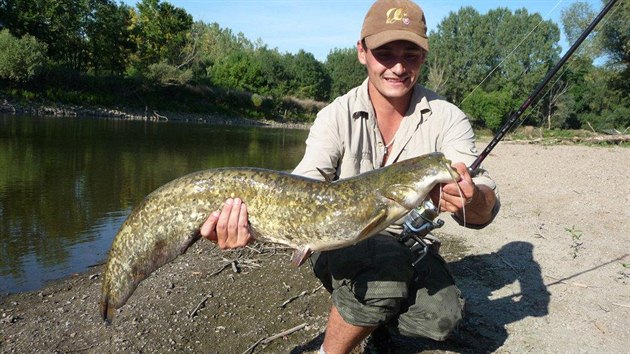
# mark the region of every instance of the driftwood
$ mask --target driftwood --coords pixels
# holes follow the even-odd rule
[[[630,142],[630,135],[627,134],[623,135],[602,135],[591,137],[573,137],[571,140],[575,142],[602,143],[617,143]]]
[[[307,323],[303,323],[299,325],[287,330],[271,336],[266,338],[264,337],[260,339],[247,349],[243,354],[250,353],[252,353],[255,348],[260,344],[267,344],[276,339],[284,337],[302,329],[307,326]]]

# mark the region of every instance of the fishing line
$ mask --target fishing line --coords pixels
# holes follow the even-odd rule
[[[482,162],[490,153],[502,138],[509,132],[511,127],[516,123],[519,118],[538,96],[551,79],[568,60],[571,56],[602,19],[615,4],[618,0],[610,0],[596,17],[583,32],[562,57],[556,65],[552,68],[518,109],[515,113],[512,114],[499,130],[495,136],[478,156],[469,168],[471,175],[476,175]]]
[[[500,67],[501,67],[506,60],[529,38],[534,31],[536,31],[541,24],[546,21],[546,20],[550,15],[564,0],[559,0],[556,4],[545,16],[541,18],[541,20],[530,32],[525,35],[522,39],[504,58],[500,63],[495,66],[477,86],[460,102],[460,105],[464,103],[484,82],[486,82],[489,77]]]
[[[550,96],[552,91],[554,87],[560,80],[568,71],[575,62],[577,58],[574,57],[567,61],[567,65],[565,66],[555,80],[537,102],[531,108],[530,112],[540,108],[543,103],[545,97]],[[600,28],[606,25],[619,8],[620,7],[616,7],[610,12],[610,16],[603,18],[599,25]],[[532,113],[529,113],[525,119],[521,119],[518,123],[514,128],[520,127],[526,120],[532,116]],[[576,49],[576,53],[579,54],[585,51],[584,47]],[[542,116],[539,121],[538,126],[542,126],[543,122],[546,117]],[[566,85],[569,85],[568,81]]]

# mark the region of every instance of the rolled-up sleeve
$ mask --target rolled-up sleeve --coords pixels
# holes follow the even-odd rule
[[[340,136],[338,124],[329,106],[319,112],[309,132],[306,142],[306,148],[305,153],[301,161],[292,173],[316,179],[323,180],[324,178],[318,170],[318,168],[332,179],[335,175],[338,163],[343,153],[343,148]]]

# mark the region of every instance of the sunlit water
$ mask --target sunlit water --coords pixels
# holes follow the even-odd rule
[[[171,180],[197,170],[227,166],[244,166],[261,167],[279,170],[290,170],[298,163],[303,153],[307,131],[296,130],[180,123],[163,123],[84,118],[42,118],[23,116],[0,116],[0,293],[36,290],[49,281],[84,271],[89,267],[104,261],[115,234],[133,206],[154,189]]]

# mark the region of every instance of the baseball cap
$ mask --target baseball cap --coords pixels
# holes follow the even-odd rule
[[[378,0],[371,6],[366,15],[363,24],[361,35],[369,49],[373,49],[390,42],[398,40],[405,40],[416,44],[427,51],[429,49],[426,23],[423,11],[418,5],[411,1],[407,0]]]

